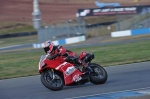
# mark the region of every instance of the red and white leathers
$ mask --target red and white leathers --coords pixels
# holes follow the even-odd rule
[[[74,52],[68,50],[62,46],[58,45],[56,46],[50,41],[46,41],[44,44],[44,49],[48,56],[48,59],[52,59],[53,56],[58,55],[55,59],[55,60],[66,61],[66,58],[72,58],[73,60],[74,56],[77,60],[78,59],[78,55]]]
[[[61,59],[62,57],[63,60],[67,60],[65,59],[69,56],[77,57],[79,56],[75,53],[71,51],[67,50],[65,50],[67,49],[62,46],[58,45],[59,46],[52,46],[54,47],[53,50],[54,51],[48,51],[47,54],[50,55],[51,58],[53,55],[60,54],[54,59],[58,60],[57,59]],[[57,57],[58,57],[59,58],[57,58]]]

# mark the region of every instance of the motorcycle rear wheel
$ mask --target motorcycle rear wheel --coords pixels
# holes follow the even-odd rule
[[[92,67],[93,73],[91,73],[90,78],[90,82],[94,84],[102,84],[106,82],[108,77],[106,70],[101,66],[97,64],[93,63],[91,63],[90,65],[91,69]]]
[[[61,90],[63,88],[64,84],[64,82],[62,78],[60,78],[62,77],[57,74],[55,74],[55,75],[57,79],[52,80],[52,79],[49,75],[47,71],[45,71],[41,73],[41,81],[44,86],[49,89],[55,91]]]

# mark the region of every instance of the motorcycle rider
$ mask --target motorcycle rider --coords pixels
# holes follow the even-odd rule
[[[56,47],[56,44],[55,46],[53,42],[49,40],[49,41],[44,42],[44,48],[43,46],[45,53],[49,56],[46,58],[51,59],[52,59],[53,56],[57,55],[56,58],[58,59],[62,59],[68,62],[75,62],[79,64],[81,63],[78,59],[78,55],[77,54],[73,52],[68,50],[62,46],[58,45]],[[61,57],[62,58],[57,58],[57,57]]]

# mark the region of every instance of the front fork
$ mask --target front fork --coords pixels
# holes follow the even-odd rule
[[[47,71],[50,77],[50,79],[51,77],[53,81],[55,78],[55,74],[53,69],[48,69],[48,71]]]

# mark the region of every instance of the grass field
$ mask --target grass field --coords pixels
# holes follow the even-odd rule
[[[92,62],[100,64],[103,66],[109,66],[121,64],[133,63],[137,62],[150,61],[150,41],[140,41],[138,42],[130,43],[114,45],[107,46],[93,47],[95,48],[91,47],[81,48],[71,49],[79,54],[82,51],[92,52],[95,54],[95,58]],[[38,65],[39,59],[42,54],[44,54],[44,51],[41,49],[36,49],[38,50],[33,50],[15,51],[3,53],[0,53],[0,79],[4,79],[9,78],[26,76],[39,74],[38,71]]]
[[[0,47],[10,46],[23,44],[34,43],[36,43],[38,40],[37,35],[32,35],[34,36],[28,36],[18,37],[14,37],[10,38],[0,39]]]
[[[17,24],[13,23],[8,25],[6,23],[6,25],[2,27],[1,25],[0,28],[0,35],[9,34],[11,34],[23,32],[31,32],[36,30],[32,27],[34,26],[22,24],[19,24],[15,23]],[[4,24],[2,23],[0,23],[0,24]]]

